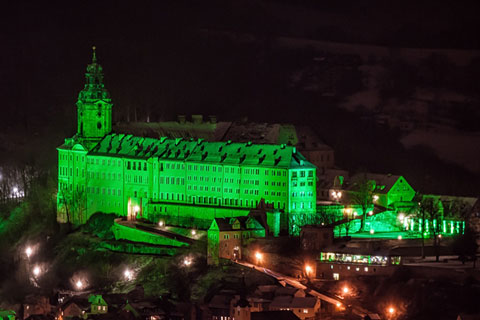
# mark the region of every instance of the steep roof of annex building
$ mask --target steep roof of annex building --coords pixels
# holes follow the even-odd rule
[[[241,143],[228,141],[226,142],[208,142],[201,139],[196,140],[179,138],[173,139],[162,137],[159,139],[140,137],[122,134],[109,134],[102,139],[88,154],[93,155],[116,156],[131,158],[143,159],[156,158],[164,160],[172,160],[205,163],[214,163],[228,165],[234,165],[255,166],[279,168],[315,168],[315,166],[306,160],[293,146],[266,144]]]

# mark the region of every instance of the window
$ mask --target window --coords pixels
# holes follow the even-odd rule
[[[339,279],[340,278],[338,273],[333,273],[333,279],[338,281]]]

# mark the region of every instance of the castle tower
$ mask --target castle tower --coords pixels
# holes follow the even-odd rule
[[[92,63],[87,66],[86,81],[84,88],[79,94],[77,104],[78,119],[77,138],[89,149],[97,142],[106,135],[110,133],[112,128],[112,104],[109,92],[105,88],[103,82],[103,69],[97,62],[95,47],[93,47],[93,52]]]

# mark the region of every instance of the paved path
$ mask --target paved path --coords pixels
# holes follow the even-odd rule
[[[344,299],[325,292],[322,293],[317,290],[312,289],[306,286],[296,279],[271,270],[263,267],[257,266],[253,264],[247,262],[241,261],[235,261],[236,263],[244,266],[249,268],[253,268],[270,276],[276,279],[280,282],[284,282],[295,288],[305,290],[307,293],[333,305],[338,307],[344,305]],[[358,316],[362,319],[365,315],[374,313],[367,310],[358,305],[352,305],[351,307],[352,313]]]

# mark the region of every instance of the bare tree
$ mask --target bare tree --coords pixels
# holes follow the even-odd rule
[[[468,229],[469,227],[469,221],[470,219],[472,206],[465,201],[459,199],[455,199],[448,202],[443,203],[444,213],[444,217],[454,220],[459,220],[465,222],[465,228]],[[463,230],[463,224],[461,224],[461,228],[460,233],[463,234],[465,230]]]
[[[349,193],[348,197],[353,204],[360,205],[362,210],[361,223],[360,227],[360,231],[364,231],[365,229],[367,213],[373,206],[373,193],[375,186],[375,182],[368,179],[366,174],[363,174],[360,180],[355,183],[352,187],[352,189]]]
[[[66,219],[63,221],[68,224],[77,224],[86,222],[86,195],[83,189],[75,190],[66,187],[64,188],[60,188],[58,192],[58,196],[59,210],[66,215]]]
[[[438,236],[440,233],[440,228],[443,212],[443,208],[440,200],[434,197],[424,195],[417,193],[412,201],[414,204],[411,210],[418,220],[419,220],[422,245],[421,254],[423,259],[425,256],[425,238],[427,227],[433,236],[433,244],[436,257],[436,261],[439,261],[438,240],[439,240]]]
[[[439,260],[439,239],[438,235],[440,234],[440,227],[442,219],[443,213],[443,209],[441,201],[439,199],[432,197],[424,197],[422,200],[421,205],[424,209],[424,212],[426,215],[427,222],[429,226],[429,229],[433,237],[433,245],[437,263]]]

